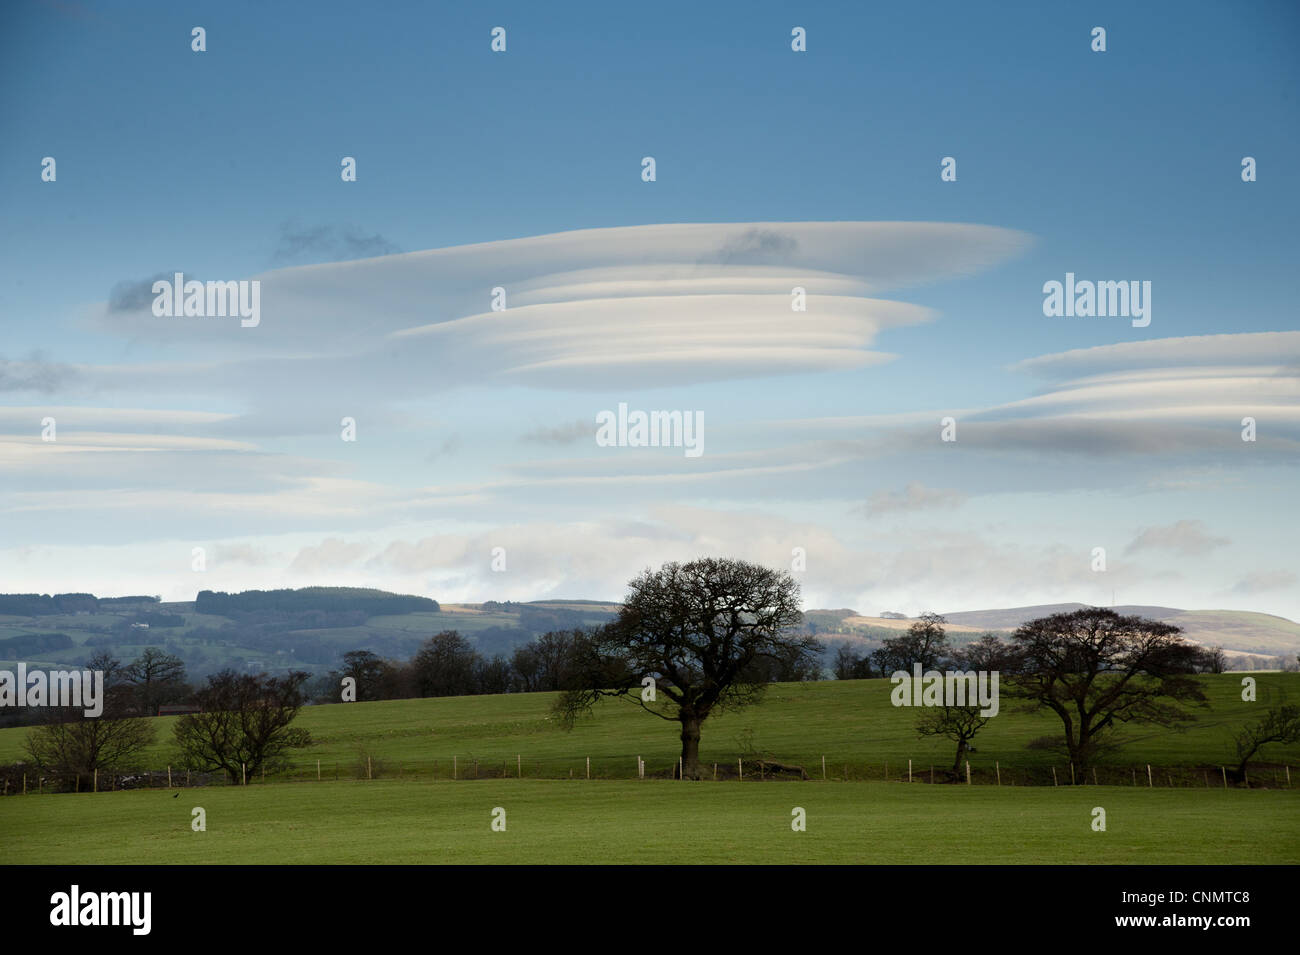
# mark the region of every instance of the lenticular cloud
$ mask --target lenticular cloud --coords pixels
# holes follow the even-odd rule
[[[276,270],[261,275],[262,323],[254,330],[196,319],[158,319],[146,310],[105,312],[105,321],[119,333],[156,335],[175,345],[194,344],[206,357],[291,356],[296,364],[346,358],[354,372],[359,362],[394,386],[491,379],[544,387],[584,388],[665,384],[854,368],[890,359],[869,349],[880,330],[929,320],[928,309],[874,297],[883,291],[970,274],[1006,260],[1030,241],[1024,233],[994,227],[938,223],[868,222],[669,224],[587,230]]]

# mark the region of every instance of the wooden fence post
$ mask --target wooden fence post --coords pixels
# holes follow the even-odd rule
[[[25,772],[23,775],[23,794],[26,795],[27,793],[27,778]]]
[[[370,780],[372,779],[372,773],[371,756],[367,753],[367,779]]]
[[[1289,769],[1289,764],[1283,764],[1286,771],[1287,785],[1289,789],[1291,785],[1291,781]]]
[[[908,764],[908,779],[909,785],[912,781],[912,761],[909,757]]]
[[[827,778],[826,764],[826,760],[823,754],[821,758],[822,763],[823,775],[824,782]]]
[[[1056,787],[1058,784],[1056,771],[1054,765],[1052,767],[1053,783]]]
[[[589,781],[590,777],[590,759],[589,755],[586,759],[586,777]]]
[[[713,780],[716,781],[717,779],[717,765],[716,761],[713,765]]]
[[[1153,787],[1153,782],[1151,765],[1147,764],[1149,784],[1149,788]]]
[[[458,757],[454,755],[453,758],[453,779],[458,779]]]
[[[966,762],[966,779],[967,785],[971,785],[971,775],[970,764],[968,760]]]
[[[1221,770],[1223,777],[1224,788],[1227,789],[1228,785],[1226,778],[1226,768],[1221,765]]]
[[[1072,786],[1076,785],[1075,770],[1073,762],[1071,760],[1070,764],[1071,776],[1071,784]]]
[[[167,768],[168,778],[168,789],[172,789],[172,778],[171,767],[169,764]]]
[[[679,780],[684,780],[684,757],[679,754]]]
[[[93,792],[97,793],[97,785],[98,769],[95,767],[93,776],[94,782],[94,787]],[[7,779],[6,781],[6,791],[7,789]]]
[[[1097,770],[1094,766],[1093,770],[1094,780],[1094,785],[1099,785],[1097,773]]]
[[[1000,763],[995,760],[995,771],[997,775],[997,785],[1000,786]]]
[[[317,778],[319,782],[321,779],[321,768],[320,761],[318,758],[317,763]]]
[[[521,754],[517,754],[517,778],[522,778],[522,759]]]
[[[738,775],[740,780],[743,780],[743,758],[738,757]]]
[[[246,764],[241,761],[241,785],[246,786],[247,782],[246,777]]]

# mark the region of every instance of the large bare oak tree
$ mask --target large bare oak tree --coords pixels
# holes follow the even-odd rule
[[[1014,631],[1017,676],[1009,684],[1010,693],[1053,711],[1063,721],[1065,751],[1077,768],[1088,768],[1108,745],[1114,745],[1113,732],[1120,724],[1141,723],[1177,728],[1193,718],[1179,703],[1204,703],[1205,696],[1192,676],[1200,659],[1201,649],[1182,640],[1180,627],[1138,616],[1123,616],[1110,609],[1093,607],[1031,620]]]
[[[760,696],[773,669],[789,672],[819,656],[820,644],[811,637],[791,632],[802,619],[799,586],[789,574],[739,560],[706,558],[684,563],[670,562],[657,571],[647,570],[631,581],[629,593],[616,620],[594,633],[583,648],[580,687],[563,693],[557,701],[556,711],[567,726],[604,696],[626,697],[656,716],[680,724],[682,775],[699,779],[699,749],[702,725],[712,713],[753,703]]]

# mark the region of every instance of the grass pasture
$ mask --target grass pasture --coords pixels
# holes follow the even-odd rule
[[[786,782],[763,784],[658,781],[523,780],[447,782],[358,781],[185,791],[177,798],[162,790],[4,799],[0,804],[0,838],[5,862],[143,864],[605,863],[1096,864],[1295,864],[1300,860],[1300,798],[1295,792],[1184,789],[949,787],[878,783]],[[199,805],[206,811],[207,832],[191,832],[191,809]],[[792,810],[799,806],[807,812],[807,831],[791,831]],[[497,806],[506,810],[506,832],[491,831],[491,813]],[[1106,809],[1106,832],[1092,831],[1092,810]]]
[[[551,694],[516,694],[307,707],[297,720],[316,741],[296,755],[292,771],[242,788],[215,784],[176,791],[157,789],[0,797],[0,861],[64,863],[695,862],[1219,864],[1300,863],[1300,746],[1269,746],[1251,773],[1257,789],[1223,788],[1214,769],[1231,758],[1231,732],[1282,699],[1300,699],[1300,674],[1257,673],[1259,703],[1241,702],[1241,674],[1201,677],[1211,701],[1185,733],[1151,727],[1131,729],[1128,744],[1101,769],[1100,785],[1068,786],[1068,763],[1026,743],[1061,731],[1054,717],[1019,712],[1004,695],[1002,713],[979,735],[971,761],[975,785],[927,785],[929,765],[950,766],[955,744],[916,737],[917,710],[891,706],[887,680],[773,685],[762,705],[709,718],[704,727],[702,761],[719,764],[719,781],[682,782],[668,779],[677,757],[676,727],[622,701],[607,701],[569,733],[558,727],[550,715]],[[752,762],[758,754],[808,769],[807,781],[757,780]],[[158,718],[159,736],[146,761],[155,770],[178,764],[170,736],[172,719]],[[0,763],[21,761],[25,729],[0,729]],[[207,832],[190,831],[190,809],[207,810]],[[490,831],[492,808],[507,809],[507,832]],[[807,832],[791,831],[791,810],[807,810]],[[1099,806],[1107,812],[1107,831],[1092,831],[1092,809]],[[645,758],[650,779],[634,780],[636,756]],[[735,779],[738,754],[747,760],[745,782]],[[913,760],[915,784],[906,784],[907,759]],[[1051,786],[1053,766],[1064,785]],[[1145,764],[1156,767],[1148,788]],[[1288,765],[1296,786],[1285,786]]]
[[[481,775],[516,775],[521,761],[524,778],[583,776],[590,756],[593,776],[625,779],[634,776],[637,756],[644,757],[649,775],[671,774],[679,749],[676,725],[653,717],[627,701],[605,701],[570,732],[559,728],[551,717],[552,693],[404,700],[305,707],[294,724],[309,730],[315,745],[295,753],[295,767],[287,778],[315,779],[318,759],[325,778],[355,776],[369,754],[375,775],[433,780],[451,777],[453,756],[463,777],[477,759]],[[772,685],[761,705],[713,716],[704,725],[700,757],[706,763],[718,762],[720,777],[735,772],[736,758],[762,756],[801,766],[819,778],[824,755],[829,775],[857,779],[899,779],[911,758],[917,776],[952,765],[956,745],[945,740],[919,738],[915,731],[918,709],[891,706],[887,679]],[[1241,701],[1241,675],[1202,676],[1209,705],[1189,709],[1198,718],[1182,733],[1150,726],[1125,729],[1129,743],[1101,767],[1100,782],[1128,782],[1148,764],[1173,776],[1175,784],[1203,783],[1205,774],[1232,760],[1232,731],[1284,699],[1300,700],[1300,674],[1257,673],[1258,703]],[[977,782],[992,782],[998,765],[1005,784],[1050,784],[1051,767],[1068,780],[1068,762],[1046,750],[1025,748],[1034,738],[1061,735],[1060,721],[1049,713],[1023,714],[1004,694],[1001,711],[979,735],[970,762]],[[1273,745],[1260,754],[1261,782],[1288,762],[1300,789],[1300,745]],[[175,717],[155,718],[159,739],[145,757],[149,769],[180,764],[170,737]],[[0,764],[22,761],[26,728],[0,729]]]

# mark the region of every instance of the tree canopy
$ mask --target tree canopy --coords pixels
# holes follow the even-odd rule
[[[1029,700],[1032,707],[1045,706],[1061,718],[1064,731],[1064,748],[1075,765],[1085,769],[1103,750],[1114,744],[1113,731],[1123,723],[1143,723],[1177,728],[1192,718],[1178,703],[1206,700],[1197,682],[1190,677],[1201,661],[1201,649],[1183,640],[1180,627],[1138,616],[1123,616],[1110,609],[1093,607],[1031,620],[1014,633],[1018,674],[1009,685],[1010,694]]]
[[[629,583],[629,593],[616,620],[593,632],[583,648],[577,688],[561,694],[555,708],[568,725],[603,696],[627,697],[661,719],[680,723],[682,775],[698,779],[701,726],[711,713],[752,703],[759,698],[775,667],[784,671],[813,665],[822,648],[815,638],[791,632],[801,619],[799,586],[789,574],[739,560],[707,558],[684,563],[670,562],[656,572],[648,569]]]

